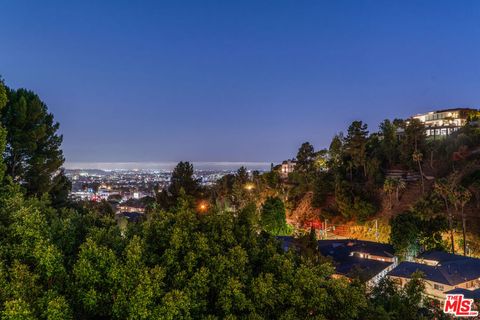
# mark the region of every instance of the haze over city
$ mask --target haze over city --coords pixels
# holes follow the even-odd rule
[[[334,134],[344,129],[353,120],[360,119],[369,124],[369,131],[376,131],[379,122],[386,118],[405,118],[417,113],[452,107],[479,107],[480,66],[479,21],[480,4],[476,1],[462,1],[462,7],[448,1],[314,1],[142,1],[142,6],[126,1],[84,1],[80,2],[36,1],[5,1],[0,11],[1,29],[0,71],[12,88],[26,87],[37,92],[60,123],[66,164],[90,162],[174,162],[182,160],[202,162],[275,162],[292,157],[303,140],[326,148]]]
[[[446,320],[458,317],[480,319],[480,1],[451,1],[317,0],[168,0],[112,1],[13,0],[0,2],[0,320],[175,319],[203,319]]]

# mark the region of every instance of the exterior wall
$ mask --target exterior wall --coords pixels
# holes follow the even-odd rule
[[[454,286],[443,284],[428,280],[425,280],[425,294],[429,297],[439,300],[445,300],[445,293],[456,288],[461,288],[471,290],[473,290],[480,287],[480,281],[478,280],[469,281],[464,283],[458,284]],[[392,280],[398,283],[402,287],[406,285],[410,279],[401,277],[389,276]]]
[[[468,113],[473,110],[465,109],[451,109],[451,110],[428,112],[430,113],[421,114],[413,116],[412,118],[417,119],[421,122],[425,124],[426,128],[426,136],[446,136],[456,131],[467,123]]]
[[[397,258],[395,257],[389,257],[373,255],[367,253],[354,251],[353,250],[352,254],[361,258],[379,261],[386,262],[391,262],[397,264]]]
[[[455,288],[452,286],[447,285],[434,282],[433,281],[425,280],[425,293],[428,297],[433,298],[439,300],[444,300],[445,298],[445,292],[446,292]],[[392,276],[388,276],[403,288],[410,280],[411,279],[405,278]]]
[[[280,170],[280,174],[282,178],[287,178],[289,173],[292,173],[294,170],[296,163],[297,162],[290,161],[286,161],[282,163]]]

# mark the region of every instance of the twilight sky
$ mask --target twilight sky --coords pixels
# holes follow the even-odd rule
[[[318,149],[328,146],[333,135],[357,119],[367,122],[371,131],[377,130],[378,124],[384,118],[404,117],[433,109],[462,106],[480,107],[480,1],[406,1],[361,0],[343,1],[258,0],[146,1],[38,1],[5,0],[0,2],[0,73],[11,88],[27,87],[38,93],[61,124],[61,132],[64,136],[63,148],[68,162],[179,161],[276,161],[293,157],[302,141],[310,141]]]

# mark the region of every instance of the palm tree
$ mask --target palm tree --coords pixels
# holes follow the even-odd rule
[[[389,197],[389,209],[391,209],[392,205],[392,194],[395,188],[395,179],[390,177],[387,177],[384,182],[383,190]]]
[[[425,191],[424,187],[423,172],[421,164],[423,158],[423,154],[421,152],[417,151],[415,151],[412,156],[414,162],[415,161],[418,165],[419,171],[421,179],[422,189],[422,193],[423,195]]]
[[[470,201],[472,195],[471,194],[469,190],[461,186],[459,186],[455,192],[455,196],[454,197],[457,202],[457,203],[456,207],[460,206],[461,212],[462,221],[462,225],[463,243],[464,255],[467,255],[466,231],[466,217],[464,212],[464,208],[466,204]]]
[[[455,253],[454,240],[453,220],[453,216],[450,209],[449,203],[452,199],[453,189],[453,185],[449,180],[445,179],[441,179],[436,181],[434,187],[435,191],[444,201],[447,216],[449,225],[451,242],[451,250],[453,254]]]
[[[399,200],[399,194],[400,190],[404,190],[406,188],[406,184],[405,181],[399,178],[396,178],[392,180],[394,180],[394,184],[396,195],[396,201],[398,204]]]

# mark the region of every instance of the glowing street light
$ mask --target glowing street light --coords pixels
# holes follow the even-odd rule
[[[208,209],[208,203],[205,201],[201,201],[198,205],[197,209],[198,209],[199,212],[203,213],[207,211]]]
[[[248,191],[250,191],[254,189],[255,187],[253,183],[248,183],[245,185],[245,189]]]

